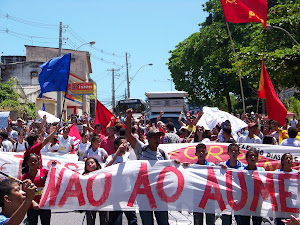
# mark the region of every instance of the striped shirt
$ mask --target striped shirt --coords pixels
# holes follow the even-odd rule
[[[149,149],[149,147],[145,144],[138,140],[137,141],[134,150],[138,160],[166,160],[164,159],[169,160],[169,157],[166,153],[165,155],[165,159],[164,157],[158,148],[157,151],[153,151]]]

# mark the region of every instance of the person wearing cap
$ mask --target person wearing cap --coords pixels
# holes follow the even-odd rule
[[[19,117],[19,119],[18,117],[16,121],[17,123],[17,128],[16,126],[17,131],[20,131],[22,129],[22,125],[26,122],[24,121]]]
[[[89,135],[88,126],[87,124],[83,124],[82,126],[83,126],[82,130],[83,128],[82,132],[88,135]]]
[[[8,138],[7,139],[13,143],[15,143],[17,141],[18,137],[18,132],[16,130],[12,129],[12,122],[8,122],[8,126],[7,126],[6,130],[8,134]]]
[[[230,127],[231,131],[231,136],[234,140],[238,140],[238,136],[236,132],[235,132],[231,129],[232,125],[231,127],[231,122],[229,120],[225,120],[225,121],[221,123],[221,129],[219,133],[218,134],[218,138],[220,142],[226,142],[224,138],[223,133],[224,129],[227,129],[227,131]]]
[[[133,110],[131,108],[126,110],[126,134],[127,139],[131,146],[134,150],[138,160],[170,160],[169,156],[163,151],[158,148],[160,142],[160,138],[163,133],[158,130],[154,128],[150,128],[147,134],[148,145],[144,144],[140,141],[131,133],[132,121]],[[156,219],[158,225],[169,225],[168,218],[168,211],[156,211],[154,212]],[[142,220],[143,225],[154,225],[153,211],[140,211],[140,215]]]
[[[259,129],[257,124],[253,123],[249,123],[248,125],[248,129],[249,133],[248,135],[239,137],[238,139],[238,143],[247,143],[262,144],[262,143],[261,139],[255,134],[259,133]]]

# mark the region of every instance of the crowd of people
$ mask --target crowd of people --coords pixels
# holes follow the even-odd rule
[[[11,180],[4,179],[0,181],[0,206],[2,210],[0,217],[0,224],[20,224],[27,212],[26,224],[37,225],[39,216],[43,225],[50,224],[51,216],[51,210],[39,209],[39,203],[47,175],[48,170],[42,167],[42,152],[74,153],[78,154],[78,161],[84,161],[85,167],[83,175],[112,165],[130,160],[170,160],[169,155],[159,148],[159,144],[180,143],[193,142],[198,143],[195,148],[195,154],[199,160],[195,164],[216,166],[206,159],[208,152],[205,144],[212,142],[219,142],[230,143],[227,152],[230,159],[219,164],[224,169],[230,168],[234,169],[253,170],[263,171],[265,168],[257,167],[258,157],[258,151],[253,148],[247,151],[246,158],[247,164],[244,164],[237,159],[240,152],[239,143],[269,144],[298,147],[300,143],[297,139],[300,122],[294,118],[288,121],[281,127],[277,121],[267,120],[258,114],[244,114],[239,118],[249,125],[237,132],[233,131],[229,120],[217,125],[211,130],[197,124],[203,113],[186,113],[186,122],[182,122],[183,112],[178,119],[179,127],[175,127],[173,120],[167,119],[166,124],[162,122],[163,111],[154,125],[142,116],[134,120],[132,109],[127,109],[126,114],[126,120],[120,117],[116,119],[112,118],[105,128],[100,124],[95,124],[94,119],[85,114],[81,117],[73,115],[69,117],[62,123],[48,124],[45,116],[39,120],[29,119],[25,121],[19,117],[15,122],[9,120],[7,128],[0,131],[0,151],[9,152],[24,152],[24,158],[22,168],[23,192],[18,184]],[[115,211],[111,212],[99,211],[100,224],[121,224],[121,215],[124,213],[130,225],[137,224],[137,216],[135,211]],[[143,225],[154,225],[154,215],[159,225],[168,225],[168,211],[139,211]],[[293,156],[289,153],[282,155],[280,172],[293,172]],[[75,144],[73,137],[69,136],[70,126],[76,126],[81,135],[80,143]],[[290,219],[276,218],[276,224],[300,224],[300,220],[292,217]],[[88,225],[94,225],[97,211],[85,211]],[[236,224],[241,225],[250,224],[250,216],[235,216]],[[203,213],[194,212],[194,224],[203,224]],[[215,224],[216,216],[212,214],[206,213],[206,224],[211,225]],[[222,224],[227,225],[232,223],[232,215],[221,215]],[[287,130],[289,136],[284,141],[280,141],[281,130]],[[252,217],[253,224],[262,224],[262,217]],[[175,163],[181,163],[177,159]],[[190,165],[182,162],[186,166]]]

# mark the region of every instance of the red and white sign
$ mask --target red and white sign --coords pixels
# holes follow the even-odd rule
[[[74,95],[92,94],[94,94],[94,83],[92,82],[85,82],[81,83],[71,83],[71,93]]]
[[[269,172],[223,169],[216,167],[193,165],[187,166],[178,165],[171,161],[129,161],[119,164],[85,175],[67,169],[59,165],[51,168],[48,175],[40,206],[45,209],[101,210],[109,211],[118,210],[127,210],[180,211],[217,213],[233,213],[237,215],[249,215],[275,217],[280,218],[299,214],[298,199],[299,173]]]

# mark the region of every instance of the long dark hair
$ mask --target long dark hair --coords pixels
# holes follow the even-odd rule
[[[204,135],[204,127],[202,126],[197,126],[196,128],[196,132],[194,134],[194,142],[199,142],[199,141],[201,137],[198,137],[197,131],[198,129],[202,129],[203,134],[202,132],[202,138],[204,138],[203,133]]]
[[[85,162],[85,166],[84,170],[83,175],[86,174],[90,173],[91,172],[87,170],[87,164],[90,159],[93,159],[97,166],[97,167],[96,171],[97,170],[101,169],[101,166],[98,160],[92,157],[88,157]]]

